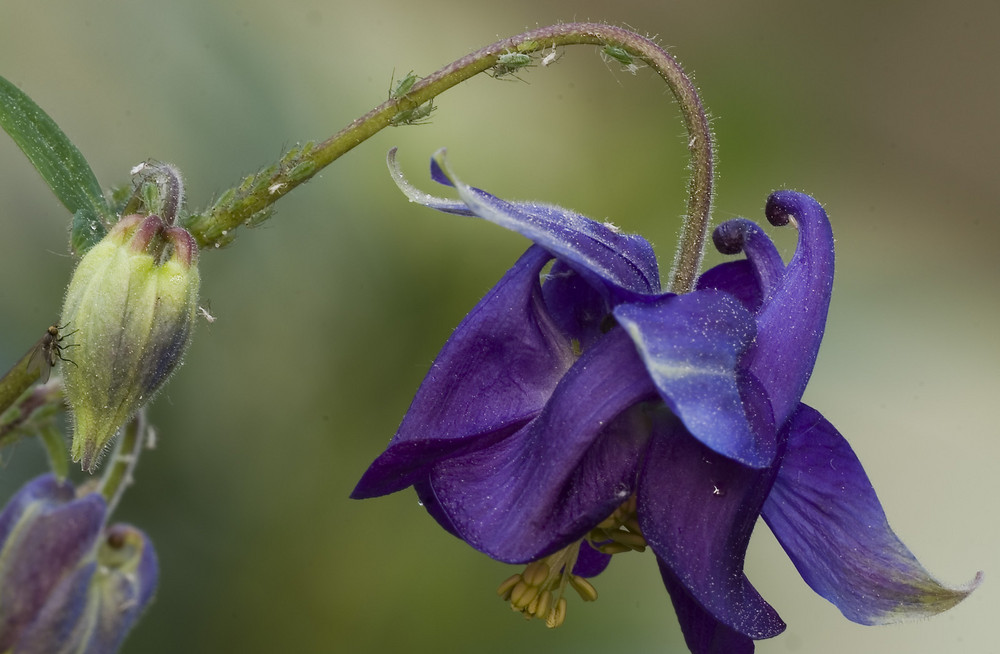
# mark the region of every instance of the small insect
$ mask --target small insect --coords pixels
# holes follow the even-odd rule
[[[34,347],[27,364],[30,373],[39,368],[39,380],[41,384],[47,382],[52,368],[60,361],[76,364],[62,354],[65,349],[78,346],[78,344],[63,345],[62,343],[66,338],[78,332],[78,329],[66,334],[60,334],[60,329],[65,328],[54,324],[49,327]]]
[[[412,88],[418,79],[412,70],[396,82],[394,78],[394,73],[390,80],[389,99],[399,98],[407,94]]]
[[[421,124],[428,122],[429,115],[436,109],[432,99],[424,103],[401,111],[390,119],[390,125],[395,126]],[[410,91],[419,78],[411,71],[397,82],[393,76],[390,81],[389,94],[389,100],[402,98]]]
[[[493,66],[491,74],[495,79],[499,79],[505,76],[510,75],[517,77],[514,73],[521,69],[532,65],[533,60],[531,55],[521,52],[507,52],[498,56],[496,64]]]
[[[546,67],[553,64],[561,58],[562,53],[556,50],[554,44],[552,49],[549,53],[545,54],[541,61],[541,66]]]
[[[612,59],[623,65],[622,70],[635,75],[639,69],[639,65],[635,63],[633,56],[620,46],[605,45],[600,51],[602,58],[606,62]]]
[[[211,314],[210,314],[209,310],[202,306],[198,306],[197,310],[197,314],[201,316],[210,324],[215,322],[217,318]]]

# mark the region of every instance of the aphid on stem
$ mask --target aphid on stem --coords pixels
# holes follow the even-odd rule
[[[400,111],[390,119],[391,126],[425,124],[429,116],[436,109],[432,99],[424,103],[409,109],[404,109]],[[399,80],[395,82],[394,73],[390,81],[389,94],[389,100],[404,98],[411,90],[414,85],[419,79],[412,70]]]
[[[507,52],[498,55],[496,63],[489,74],[497,80],[510,74],[521,81],[525,81],[513,73],[519,70],[532,65],[533,58],[530,54],[519,52]]]
[[[541,60],[541,64],[544,68],[550,66],[561,58],[563,53],[559,51],[557,51],[555,46],[553,43],[552,49],[549,53],[545,54]]]
[[[634,57],[622,47],[608,44],[603,47],[600,52],[602,58],[607,64],[610,60],[614,60],[623,65],[622,71],[635,75],[639,69],[639,65],[635,63]]]

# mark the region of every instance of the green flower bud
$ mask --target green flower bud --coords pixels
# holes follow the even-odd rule
[[[156,393],[180,361],[189,340],[196,310],[199,281],[196,244],[188,232],[178,227],[169,227],[157,216],[126,216],[80,261],[67,290],[61,321],[75,329],[74,365],[64,368],[66,392],[75,419],[71,457],[86,470],[93,471],[102,452],[127,420]]]

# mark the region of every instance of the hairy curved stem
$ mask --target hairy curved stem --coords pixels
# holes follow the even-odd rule
[[[100,484],[100,492],[108,503],[108,515],[112,514],[127,487],[133,483],[133,473],[141,453],[146,444],[149,428],[146,417],[146,410],[144,406],[122,429],[122,433],[115,447],[114,452],[106,468]]]
[[[385,127],[401,112],[414,110],[451,87],[497,65],[499,57],[512,53],[529,54],[560,46],[586,44],[616,47],[647,64],[666,81],[680,105],[688,134],[688,147],[691,157],[691,177],[689,182],[687,212],[667,290],[681,294],[692,289],[700,267],[710,216],[713,188],[713,145],[706,114],[693,83],[673,57],[651,40],[623,28],[593,23],[568,23],[533,30],[495,43],[463,57],[415,83],[408,92],[388,100],[356,120],[322,143],[306,145],[285,155],[280,162],[244,180],[239,186],[224,193],[214,205],[203,213],[190,216],[184,224],[201,247],[220,247],[231,240],[237,227],[244,224],[255,224],[266,219],[269,207],[278,199],[313,176],[323,168]]]

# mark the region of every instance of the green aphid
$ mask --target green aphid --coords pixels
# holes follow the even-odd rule
[[[531,65],[533,60],[530,54],[519,52],[507,52],[497,57],[497,62],[493,67],[491,75],[498,79],[508,75],[512,75],[517,71]]]
[[[412,88],[419,79],[412,70],[397,82],[392,78],[390,82],[389,99],[395,99],[406,95]]]
[[[619,46],[613,46],[609,44],[604,46],[601,51],[601,55],[604,60],[612,59],[623,65],[622,71],[635,75],[640,67],[635,61],[633,56],[623,48]]]
[[[390,119],[390,125],[395,126],[421,124],[427,123],[430,115],[436,108],[432,99],[424,103],[414,107],[400,111]],[[412,90],[419,78],[412,70],[396,82],[393,77],[390,83],[389,100],[402,98]]]
[[[398,113],[390,119],[390,125],[395,126],[421,124],[425,124],[429,122],[429,116],[436,108],[433,103],[433,99],[412,109],[404,110]]]
[[[633,57],[623,48],[619,46],[605,45],[602,50],[603,54],[617,61],[626,67],[634,64]]]

